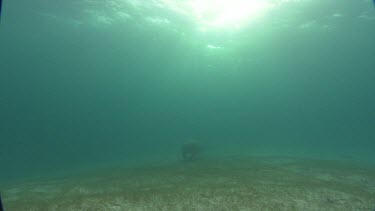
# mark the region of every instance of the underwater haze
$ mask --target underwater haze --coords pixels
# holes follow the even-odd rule
[[[193,139],[203,147],[199,159],[233,155],[291,156],[309,158],[354,160],[363,163],[375,163],[375,40],[375,10],[372,0],[260,0],[256,1],[136,0],[4,1],[0,29],[0,184],[7,184],[17,180],[52,175],[61,175],[84,169],[92,169],[115,164],[134,164],[146,161],[181,161],[181,145]]]

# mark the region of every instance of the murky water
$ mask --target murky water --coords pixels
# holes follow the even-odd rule
[[[0,31],[0,186],[5,202],[15,209],[26,209],[28,203],[35,203],[34,209],[58,209],[63,204],[77,210],[92,206],[88,201],[104,201],[99,210],[152,209],[146,206],[158,206],[154,210],[186,209],[194,205],[196,210],[228,206],[226,210],[269,209],[321,210],[325,206],[333,210],[368,210],[374,207],[373,175],[375,142],[375,70],[375,9],[372,1],[328,0],[264,0],[240,1],[115,0],[101,1],[91,0],[50,2],[38,1],[3,1]],[[135,168],[142,168],[136,174],[142,189],[136,189],[136,184],[122,184],[118,187],[110,182],[104,183],[109,174],[122,179]],[[260,162],[265,178],[252,181],[244,179]],[[194,143],[197,149],[191,160],[184,161],[182,149],[187,143]],[[170,187],[174,189],[191,204],[182,204],[177,200],[167,200]],[[242,157],[241,166],[237,168],[235,162],[227,161],[230,156]],[[222,162],[226,163],[202,175],[196,168],[208,169]],[[101,185],[92,192],[91,178],[99,179]],[[272,158],[273,165],[281,165],[274,169],[262,162]],[[298,163],[295,167],[285,163],[286,157]],[[239,188],[247,194],[228,196]],[[113,197],[104,199],[102,193],[112,193]],[[279,181],[278,176],[287,176],[289,181]],[[276,195],[280,195],[285,204],[280,205]],[[258,203],[244,202],[247,196]],[[257,162],[247,161],[247,156],[253,157]],[[326,199],[316,198],[320,191]],[[311,169],[305,168],[310,162],[314,163]],[[235,199],[244,204],[234,206]],[[169,180],[168,172],[173,175],[173,181]],[[154,173],[159,181],[152,182]],[[319,171],[332,163],[328,170]],[[118,173],[117,168],[129,170]],[[202,197],[194,198],[199,191]],[[90,177],[87,172],[95,172]]]

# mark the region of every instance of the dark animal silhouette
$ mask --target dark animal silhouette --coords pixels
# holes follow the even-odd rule
[[[2,5],[2,0],[0,0],[0,19],[1,21],[1,17]]]
[[[2,204],[1,197],[1,192],[0,194],[0,211],[4,211]]]
[[[197,143],[191,142],[187,143],[186,143],[181,147],[182,157],[184,161],[191,161],[195,159],[198,154],[199,154],[201,150],[200,146]]]

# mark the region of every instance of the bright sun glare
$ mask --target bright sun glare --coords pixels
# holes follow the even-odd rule
[[[261,14],[266,9],[270,6],[267,2],[260,0],[204,0],[206,1],[198,0],[192,0],[190,3],[194,14],[197,21],[201,23],[205,27],[221,27],[234,26],[238,27],[242,24]]]
[[[183,5],[171,0],[164,0],[164,2],[173,9],[182,12],[186,15],[190,16],[199,26],[200,30],[206,30],[214,28],[239,28],[246,23],[254,19],[263,13],[273,5],[266,0],[192,0],[186,1]]]

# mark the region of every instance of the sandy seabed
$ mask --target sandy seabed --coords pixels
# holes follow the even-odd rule
[[[206,211],[235,210],[301,210],[305,211],[316,210],[354,210],[374,211],[375,207],[375,168],[359,166],[352,163],[341,161],[302,159],[281,157],[230,157],[217,159],[202,159],[191,162],[178,162],[160,165],[147,165],[129,168],[121,167],[103,169],[65,178],[36,180],[8,187],[3,192],[3,201],[5,210],[9,211],[38,210],[90,211],[149,210],[202,210]]]

